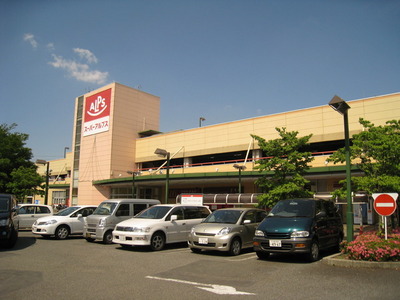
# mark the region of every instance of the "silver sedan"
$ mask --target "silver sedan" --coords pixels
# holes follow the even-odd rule
[[[265,218],[266,212],[263,210],[255,208],[228,208],[216,210],[208,216],[203,222],[198,225],[194,226],[188,236],[188,245],[191,250],[196,253],[199,253],[203,250],[209,250],[226,251],[233,255],[239,255],[242,249],[252,247],[253,239],[255,231],[260,222]]]

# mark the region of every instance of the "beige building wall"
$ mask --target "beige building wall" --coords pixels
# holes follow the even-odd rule
[[[62,192],[66,191],[71,183],[71,179],[72,153],[67,151],[65,158],[49,161],[49,168],[50,172],[49,183],[49,189],[48,204],[51,205],[54,203],[52,196],[53,192],[57,192],[58,191]],[[37,172],[44,177],[46,177],[47,165],[40,164],[36,164],[38,168]],[[36,196],[34,200],[39,200],[41,204],[44,204],[44,197]]]
[[[109,197],[109,190],[105,190],[100,187],[93,186],[92,182],[96,180],[101,180],[114,178],[128,175],[126,171],[134,169],[136,146],[135,140],[138,138],[138,132],[144,131],[149,129],[158,130],[159,126],[159,97],[116,83],[113,83],[91,92],[84,95],[85,99],[104,90],[112,88],[111,95],[110,126],[108,131],[86,136],[81,136],[79,167],[78,198],[78,204],[95,204],[100,202]]]
[[[172,154],[179,151],[174,158],[188,157],[216,153],[240,151],[259,147],[252,145],[251,134],[257,135],[268,140],[280,137],[275,129],[285,127],[289,131],[299,131],[300,136],[312,134],[311,142],[319,142],[344,139],[344,126],[343,117],[327,105],[323,106],[242,120],[169,133],[157,135],[136,140],[136,162],[150,161],[157,159],[153,151],[157,148],[165,149]],[[386,121],[400,118],[400,93],[376,97],[347,101],[351,108],[348,112],[350,135],[360,132],[362,128],[359,122],[359,118],[367,119],[376,125],[384,125]],[[321,166],[321,160],[315,160],[315,164]],[[196,168],[197,171],[204,172],[205,169]]]

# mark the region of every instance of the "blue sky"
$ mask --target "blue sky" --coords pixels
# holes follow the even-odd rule
[[[76,97],[114,81],[161,97],[161,113],[160,130],[164,132],[197,127],[201,116],[205,118],[204,126],[327,104],[334,94],[348,100],[400,92],[400,1],[392,0],[318,0],[213,0],[150,1],[122,0],[0,0],[0,123],[18,123],[17,131],[29,134],[28,147],[32,148],[34,158],[50,160],[63,157],[64,147],[71,147],[74,103]]]

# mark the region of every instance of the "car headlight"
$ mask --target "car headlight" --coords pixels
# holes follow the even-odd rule
[[[225,235],[226,235],[230,233],[231,232],[231,228],[227,227],[222,228],[216,235],[218,236]]]
[[[1,219],[0,222],[0,226],[7,226],[8,224],[8,219]]]
[[[106,220],[104,219],[100,219],[99,222],[99,227],[104,227],[106,224]]]
[[[307,237],[309,236],[309,232],[307,231],[294,231],[293,233],[292,231],[291,238],[302,237]]]
[[[255,232],[255,236],[264,237],[264,232],[261,230],[256,230]]]
[[[150,227],[133,227],[132,232],[139,233],[146,233],[150,231]]]
[[[43,225],[49,225],[57,223],[57,220],[51,219],[53,220],[50,220],[44,223]]]

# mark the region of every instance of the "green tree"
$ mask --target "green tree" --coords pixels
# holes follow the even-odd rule
[[[400,120],[395,120],[387,121],[385,126],[377,126],[366,120],[360,117],[359,121],[365,130],[352,136],[352,144],[350,147],[350,155],[352,164],[356,165],[364,174],[364,176],[358,177],[352,177],[352,191],[366,191],[368,194],[386,192],[400,192]],[[343,147],[333,154],[328,160],[337,163],[345,163],[345,150]],[[342,180],[343,187],[333,194],[345,198],[346,188],[346,180]]]
[[[28,170],[32,169],[36,172],[37,168],[35,164],[31,161],[32,157],[32,152],[30,148],[26,147],[26,142],[28,138],[27,134],[12,131],[18,126],[14,123],[10,125],[4,124],[0,124],[0,192],[14,193],[13,192],[16,187],[15,178],[17,178],[22,171],[26,176],[23,181],[30,180],[30,184],[32,191],[31,196],[37,187],[37,176]],[[28,188],[29,184],[25,183],[25,187]],[[24,194],[29,195],[29,192]],[[22,170],[18,169],[22,167]]]
[[[256,185],[262,188],[263,193],[259,198],[260,204],[270,207],[276,204],[279,200],[300,197],[309,197],[313,194],[305,188],[309,182],[303,176],[310,167],[308,164],[314,159],[311,155],[311,152],[302,151],[307,148],[307,144],[312,134],[302,137],[298,137],[298,131],[287,132],[285,128],[275,128],[280,135],[279,139],[266,141],[265,139],[255,135],[251,136],[258,141],[260,147],[268,158],[256,161],[256,169],[266,174],[256,181]]]
[[[8,190],[13,194],[19,199],[25,199],[27,196],[42,195],[44,194],[44,188],[43,184],[44,180],[43,177],[38,174],[36,168],[30,166],[29,168],[21,166],[17,169],[14,169],[11,173],[11,181],[7,185]]]

